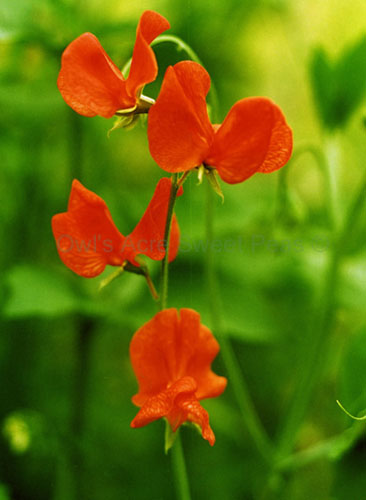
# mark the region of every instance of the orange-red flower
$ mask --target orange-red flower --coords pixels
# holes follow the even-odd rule
[[[139,392],[132,399],[133,403],[141,408],[130,425],[135,428],[144,426],[160,418],[166,417],[174,433],[184,421],[189,421],[199,425],[202,431],[202,435],[212,446],[215,441],[215,436],[209,424],[209,417],[207,411],[199,404],[200,400],[219,396],[225,389],[227,382],[226,378],[217,375],[211,371],[211,364],[219,351],[219,346],[209,329],[200,323],[200,316],[196,311],[189,309],[181,309],[179,315],[177,309],[165,309],[157,314],[134,334],[130,346],[130,355],[133,368],[139,384]]]
[[[232,184],[242,182],[257,172],[267,173],[272,172],[284,166],[291,156],[292,148],[292,133],[280,108],[267,98],[256,97],[243,99],[234,104],[221,125],[212,125],[207,114],[206,97],[210,87],[210,77],[202,65],[189,61],[183,61],[167,69],[160,93],[155,104],[149,111],[148,124],[149,150],[159,166],[169,172],[180,172],[189,170],[201,165],[215,168],[223,181]]]
[[[79,275],[89,278],[97,276],[105,269],[106,265],[121,266],[127,261],[136,266],[141,266],[136,257],[140,254],[144,254],[154,260],[160,260],[165,256],[164,239],[164,233],[171,187],[171,179],[163,178],[158,182],[153,196],[142,218],[130,235],[125,237],[119,232],[114,223],[106,203],[98,195],[87,189],[77,180],[73,180],[67,212],[55,215],[52,219],[52,228],[60,258],[66,266]],[[175,258],[179,247],[179,227],[175,216],[173,215],[169,251],[169,262]],[[182,193],[181,189],[178,194]]]
[[[155,80],[158,71],[156,59],[150,44],[157,36],[170,27],[169,22],[158,13],[151,11],[145,11],[142,15],[138,25],[129,76],[125,80],[122,73],[105,52],[97,38],[92,33],[84,33],[68,45],[62,56],[62,64],[57,83],[60,91],[66,103],[78,113],[85,116],[91,116],[100,115],[106,118],[112,117],[116,111],[135,107],[138,103],[140,94],[144,85]]]

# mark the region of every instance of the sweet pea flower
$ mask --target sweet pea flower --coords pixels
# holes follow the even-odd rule
[[[227,382],[226,378],[216,375],[211,369],[211,364],[219,351],[219,345],[209,329],[200,323],[200,315],[192,309],[181,309],[179,315],[177,310],[173,308],[164,310],[158,313],[135,333],[130,344],[130,356],[133,369],[139,383],[139,391],[132,399],[133,403],[141,408],[131,423],[132,428],[142,427],[160,418],[165,417],[169,423],[173,432],[177,430],[181,424],[187,421],[192,422],[200,427],[204,439],[208,440],[212,446],[215,441],[215,436],[209,424],[209,417],[207,411],[199,404],[200,400],[219,396],[225,389]]]
[[[116,228],[109,210],[104,200],[93,192],[87,189],[77,180],[73,181],[69,199],[67,212],[55,215],[52,219],[52,228],[59,255],[64,264],[75,273],[86,278],[95,277],[102,273],[106,265],[121,266],[128,262],[134,266],[140,267],[138,255],[143,254],[154,260],[160,260],[165,256],[164,236],[171,186],[171,180],[163,177],[158,183],[152,198],[142,218],[129,236],[125,237]],[[176,257],[179,245],[179,227],[174,214],[172,221],[169,252],[169,262]],[[183,193],[181,188],[177,194]]]
[[[126,80],[119,69],[105,52],[98,39],[92,33],[85,33],[81,35],[68,45],[62,55],[61,68],[58,78],[57,85],[65,101],[73,110],[82,115],[90,117],[98,115],[107,118],[112,117],[116,112],[126,110],[137,113],[145,111],[152,104],[140,98],[142,89],[144,85],[155,80],[158,70],[156,59],[150,44],[155,38],[170,27],[169,22],[158,13],[148,10],[143,13],[138,24],[135,43],[129,75]]]
[[[148,121],[148,136],[151,155],[161,168],[169,172],[184,172],[203,165],[207,170],[216,169],[222,180],[231,184],[242,182],[257,172],[270,173],[284,166],[290,158],[292,150],[292,133],[280,108],[267,98],[259,97],[246,98],[239,101],[232,107],[221,125],[212,125],[207,114],[206,96],[210,87],[210,76],[200,64],[190,61],[183,61],[167,68],[159,96],[149,112]]]

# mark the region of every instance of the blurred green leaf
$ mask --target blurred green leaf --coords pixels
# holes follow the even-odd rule
[[[271,312],[259,292],[243,280],[241,273],[225,270],[219,273],[218,279],[223,309],[225,328],[227,335],[243,342],[266,343],[276,341],[278,335]],[[171,282],[169,292],[169,303],[176,307],[192,307],[200,312],[203,323],[209,324],[211,316],[209,310],[209,298],[206,288],[205,274],[202,265],[197,262],[187,261],[181,263],[181,267],[171,274]],[[211,325],[214,331],[215,325]]]
[[[365,95],[366,83],[366,38],[364,36],[351,47],[345,50],[338,61],[332,63],[323,48],[318,48],[314,50],[310,66],[310,72],[314,95],[320,117],[327,128],[332,129],[344,126]]]
[[[11,318],[15,318],[31,316],[39,316],[56,317],[80,310],[80,301],[74,294],[64,281],[56,274],[44,269],[23,265],[11,269],[6,276],[6,281],[10,288],[10,296],[3,310],[4,315]]]
[[[341,280],[338,293],[338,298],[341,305],[351,310],[359,310],[364,312],[365,302],[365,295],[366,267],[365,254],[363,254],[360,259],[350,259],[344,262],[342,267]]]
[[[366,328],[362,328],[351,340],[344,358],[341,370],[341,392],[339,398],[348,411],[355,415],[366,408]]]
[[[6,486],[2,483],[0,483],[0,500],[10,500],[10,498],[8,490]]]
[[[44,500],[53,497],[57,468],[57,459],[58,443],[55,432],[46,419],[41,413],[31,410],[20,410],[9,413],[1,423],[0,446],[2,458],[2,472],[15,498],[28,498],[27,493],[33,489],[33,485],[37,484],[37,499]]]
[[[343,456],[342,460],[337,463],[332,491],[332,498],[336,500],[341,500],[360,499],[364,498],[366,489],[366,476],[364,472],[364,459],[365,453],[364,449],[365,443],[360,441],[358,446],[349,451],[350,452]]]
[[[327,125],[330,120],[331,108],[332,105],[331,98],[333,94],[333,84],[334,86],[333,72],[327,55],[322,47],[314,50],[310,71],[312,79],[313,91],[320,116]]]

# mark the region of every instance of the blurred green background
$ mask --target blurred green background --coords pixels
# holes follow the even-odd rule
[[[65,211],[73,177],[104,198],[121,233],[128,234],[142,215],[157,180],[164,175],[149,156],[144,123],[129,131],[118,130],[107,137],[114,120],[81,117],[66,106],[56,86],[61,54],[68,43],[86,30],[94,33],[120,68],[131,55],[140,12],[152,8],[167,17],[174,33],[190,44],[202,60],[218,90],[220,122],[234,102],[246,96],[267,95],[282,108],[294,133],[294,156],[289,165],[273,175],[258,174],[239,186],[222,185],[226,203],[215,198],[215,244],[213,251],[221,296],[225,331],[216,332],[210,316],[204,265],[206,258],[204,224],[205,186],[198,186],[194,174],[187,182],[176,209],[182,234],[181,252],[171,267],[169,306],[195,308],[217,335],[226,334],[231,341],[256,408],[270,437],[276,440],[287,416],[298,381],[307,370],[307,354],[322,336],[326,339],[308,411],[295,440],[298,460],[285,469],[276,486],[265,488],[270,473],[252,442],[240,415],[231,384],[221,398],[205,402],[217,440],[213,449],[190,428],[181,429],[193,499],[257,499],[277,497],[284,500],[362,499],[366,490],[365,460],[366,452],[365,428],[347,417],[336,405],[337,398],[355,415],[366,408],[366,263],[365,258],[366,202],[359,193],[365,180],[366,134],[366,3],[362,0],[261,0],[191,1],[56,0],[3,0],[0,6],[0,410],[0,500],[72,500],[169,499],[175,497],[170,458],[163,453],[164,423],[160,421],[135,431],[129,425],[137,410],[130,400],[138,388],[129,363],[128,346],[133,332],[157,311],[142,278],[126,274],[98,293],[100,278],[85,280],[64,267],[57,254],[50,226],[51,215]],[[156,97],[166,66],[186,57],[170,44],[156,46],[160,79],[145,89],[145,94]],[[220,355],[213,365],[217,374],[228,375]],[[159,265],[149,262],[155,282],[158,278]],[[328,273],[328,261],[336,267]]]

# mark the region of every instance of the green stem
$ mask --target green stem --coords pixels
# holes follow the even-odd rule
[[[266,462],[270,463],[273,455],[272,445],[260,420],[256,412],[238,362],[229,339],[225,334],[225,330],[222,319],[221,309],[221,303],[215,271],[212,248],[213,236],[213,191],[209,183],[206,183],[207,188],[206,209],[206,239],[207,243],[206,266],[206,271],[208,284],[211,318],[211,322],[215,327],[216,333],[219,338],[223,360],[227,371],[230,383],[232,386],[236,400],[242,415],[243,420],[255,446]]]
[[[85,489],[85,477],[83,449],[83,445],[88,384],[90,368],[90,355],[94,330],[94,324],[92,320],[87,318],[82,317],[77,321],[78,326],[76,342],[76,352],[74,384],[74,393],[73,410],[71,426],[72,436],[73,436],[71,454],[72,469],[74,472],[74,481],[75,499],[82,500],[86,498]]]
[[[164,257],[162,261],[161,274],[160,299],[160,310],[165,309],[167,305],[168,287],[169,256],[169,245],[170,239],[171,225],[177,193],[179,188],[178,179],[178,174],[172,174],[172,184],[168,207],[165,230],[164,237],[164,243],[165,253]]]
[[[162,43],[172,43],[176,46],[178,51],[184,51],[192,61],[196,62],[202,66],[203,65],[197,54],[195,52],[189,45],[180,38],[174,35],[160,35],[151,43],[151,47],[158,45]],[[216,122],[218,118],[216,114],[218,107],[218,102],[217,91],[212,81],[211,86],[210,92],[208,97],[212,108],[212,120]],[[131,66],[132,58],[130,58],[123,67],[121,71],[126,79]]]
[[[161,276],[160,299],[160,310],[164,310],[167,306],[168,286],[169,254],[169,249],[171,225],[177,193],[182,182],[186,177],[182,176],[179,182],[178,174],[172,174],[172,184],[169,201],[164,236],[164,242],[165,254],[162,261]],[[190,493],[189,484],[185,461],[180,438],[179,431],[176,431],[177,433],[171,453],[175,482],[177,491],[177,495],[180,500],[190,500]]]
[[[286,168],[282,168],[279,172],[278,177],[278,192],[279,212],[287,213],[289,201],[288,188],[288,174],[299,157],[305,154],[310,154],[314,159],[323,177],[324,183],[325,201],[325,207],[327,211],[330,227],[334,227],[335,222],[334,203],[331,184],[330,173],[327,159],[322,150],[318,146],[311,144],[305,144],[300,146],[295,150],[289,163]]]
[[[177,435],[173,446],[171,451],[172,457],[172,463],[175,482],[177,490],[177,495],[180,500],[191,500],[190,490],[184,456],[180,435],[178,430]]]
[[[292,450],[300,427],[306,414],[316,382],[320,378],[326,357],[328,340],[333,326],[336,301],[336,295],[340,266],[343,256],[344,248],[353,229],[362,211],[362,207],[366,199],[366,175],[357,194],[349,210],[342,229],[335,240],[329,262],[323,293],[323,307],[317,319],[316,331],[320,332],[316,339],[309,337],[308,342],[304,349],[304,367],[301,371],[302,375],[299,380],[291,406],[288,412],[278,444],[277,455],[279,460],[283,460]]]
[[[152,47],[158,45],[162,43],[172,43],[176,46],[178,51],[184,51],[192,61],[196,62],[202,66],[204,66],[195,51],[185,42],[180,38],[174,35],[159,35],[151,44]],[[211,105],[212,117],[211,115],[212,121],[216,122],[218,119],[217,115],[218,105],[218,101],[217,92],[215,86],[213,82],[211,82],[210,92],[208,97]]]
[[[311,329],[319,333],[315,338],[311,335],[308,335],[307,341],[303,349],[303,357],[302,368],[300,372],[300,376],[291,405],[286,414],[286,419],[278,442],[277,455],[280,460],[287,456],[292,450],[297,437],[298,432],[310,403],[314,388],[316,383],[320,378],[326,356],[326,349],[329,337],[333,328],[336,292],[339,275],[340,254],[334,247],[330,258],[326,275],[324,289],[322,294],[323,298],[323,306],[316,320],[316,325]]]

